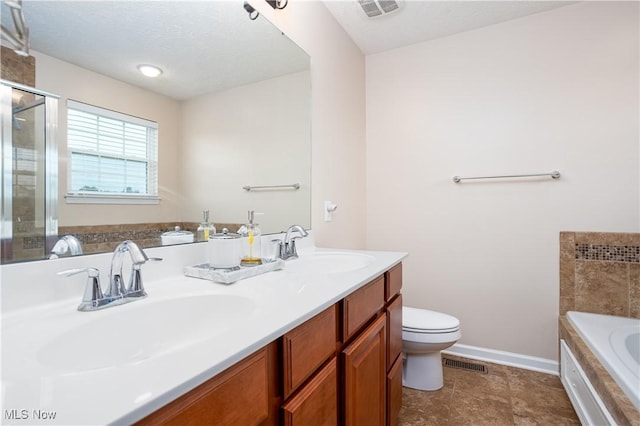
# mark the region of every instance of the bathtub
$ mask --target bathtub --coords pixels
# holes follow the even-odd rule
[[[640,319],[613,316],[570,311],[566,315],[567,319],[590,349],[628,397],[636,409],[640,410]]]

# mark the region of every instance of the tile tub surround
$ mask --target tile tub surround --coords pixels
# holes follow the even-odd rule
[[[640,426],[640,413],[634,406],[605,368],[591,351],[569,322],[566,316],[562,315],[559,319],[559,329],[560,339],[564,339],[567,344],[583,369],[589,380],[613,417],[618,425],[623,426],[627,425],[636,426]]]
[[[571,310],[636,318],[640,318],[640,233],[560,232],[560,316]]]
[[[592,384],[613,416],[620,425],[629,425],[640,426],[640,415],[628,398],[569,323],[565,316],[567,311],[577,311],[636,318],[640,318],[640,233],[560,232],[560,298],[559,339],[564,339],[584,370]]]

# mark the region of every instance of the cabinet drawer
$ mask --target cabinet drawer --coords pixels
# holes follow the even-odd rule
[[[333,426],[338,424],[337,393],[337,362],[335,357],[323,368],[289,401],[283,405],[283,418],[285,426]]]
[[[374,317],[376,313],[382,309],[384,305],[384,292],[385,282],[384,275],[380,277],[351,294],[344,299],[343,308],[343,340],[346,342],[359,329],[367,322]]]
[[[321,365],[335,353],[337,346],[336,306],[334,305],[327,309],[283,336],[283,383],[285,399],[312,374]]]
[[[397,294],[401,291],[402,283],[402,262],[385,273],[385,300],[388,302]]]
[[[267,350],[263,348],[239,363],[233,366],[171,403],[141,420],[137,425],[157,425],[196,426],[206,424],[219,424],[258,425],[268,420],[270,407],[268,381],[268,359]]]
[[[386,309],[387,313],[387,368],[390,368],[395,359],[401,354],[402,348],[402,296],[400,293],[388,306]]]

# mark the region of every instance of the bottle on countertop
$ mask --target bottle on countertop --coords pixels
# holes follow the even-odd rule
[[[255,215],[262,213],[256,213],[252,210],[248,210],[248,223],[242,226],[238,232],[242,237],[242,254],[241,264],[245,266],[253,266],[262,264],[261,253],[261,231],[256,222],[255,224]]]
[[[216,234],[216,229],[213,224],[209,222],[209,210],[203,210],[203,222],[198,226],[197,231],[197,241],[208,241],[210,235]]]

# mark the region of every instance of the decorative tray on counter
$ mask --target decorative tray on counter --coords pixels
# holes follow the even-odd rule
[[[268,260],[263,259],[263,263],[256,266],[242,266],[232,269],[220,269],[214,268],[207,263],[184,267],[184,275],[192,277],[205,279],[224,284],[231,284],[239,280],[248,278],[275,270],[283,269],[285,263],[282,259]]]

